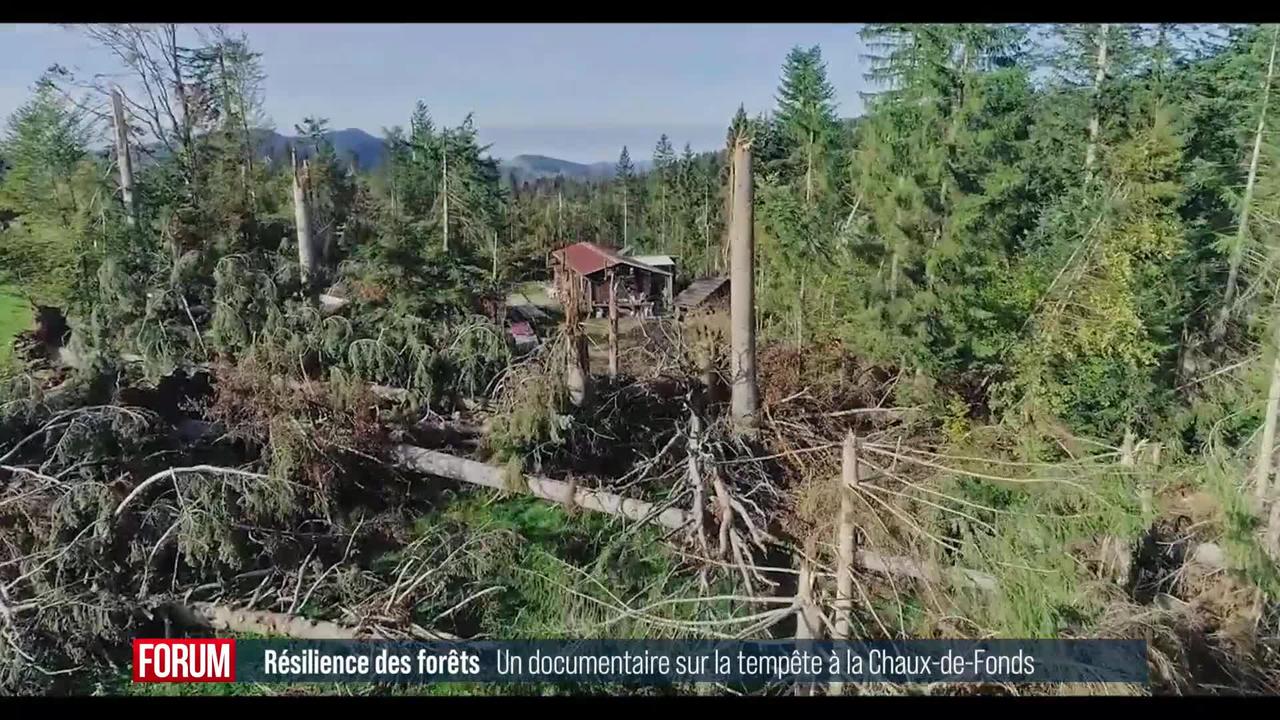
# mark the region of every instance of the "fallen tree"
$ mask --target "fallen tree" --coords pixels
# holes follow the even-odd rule
[[[616,494],[576,487],[571,483],[538,476],[524,475],[522,480],[528,494],[553,502],[624,517],[641,522],[652,522],[672,530],[680,530],[691,522],[689,514],[678,508],[660,508],[649,502],[623,497]],[[391,456],[396,465],[402,468],[501,490],[519,490],[518,484],[510,482],[504,469],[449,454],[404,444],[391,448]]]
[[[433,450],[402,444],[391,448],[392,461],[400,468],[505,491],[521,491],[521,481],[529,494],[552,502],[623,517],[639,522],[650,522],[672,530],[679,530],[690,526],[694,520],[693,513],[674,507],[663,508],[650,502],[625,497],[612,493],[576,487],[571,483],[533,475],[523,475],[519,482],[512,482],[503,468]],[[858,549],[854,555],[855,564],[867,571],[935,583],[945,581],[960,587],[970,587],[988,591],[996,589],[995,577],[977,571],[960,568],[945,568],[929,561],[910,557],[884,555],[869,549]]]
[[[353,627],[288,613],[257,611],[204,602],[188,604],[170,603],[156,609],[183,625],[205,628],[233,633],[252,634],[299,639],[348,639],[371,638],[386,639],[386,633],[375,628]],[[415,628],[409,635],[422,639],[456,641],[463,639],[447,633]]]

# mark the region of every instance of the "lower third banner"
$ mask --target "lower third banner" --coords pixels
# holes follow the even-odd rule
[[[1135,640],[926,640],[843,642],[793,641],[730,641],[552,640],[454,642],[243,640],[230,642],[231,671],[211,681],[296,683],[305,682],[483,682],[526,683],[601,682],[647,685],[711,681],[748,684],[814,681],[917,683],[1148,683],[1147,643]],[[135,640],[135,659],[148,658],[154,672],[134,672],[135,681],[184,682],[184,672],[175,672],[168,658],[200,656],[179,652],[182,640]]]

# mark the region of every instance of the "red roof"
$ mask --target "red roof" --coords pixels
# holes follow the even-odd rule
[[[582,275],[590,275],[605,269],[622,264],[628,265],[645,271],[669,276],[669,272],[656,268],[620,254],[615,250],[584,241],[574,244],[553,252],[553,256],[559,258],[570,268]]]

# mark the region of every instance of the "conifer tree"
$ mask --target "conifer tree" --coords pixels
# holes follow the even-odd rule
[[[1262,153],[1264,135],[1268,126],[1268,113],[1270,109],[1271,91],[1274,80],[1277,43],[1280,39],[1280,25],[1272,28],[1265,72],[1262,76],[1258,93],[1258,118],[1248,164],[1248,173],[1241,199],[1235,237],[1231,247],[1228,273],[1222,305],[1216,322],[1215,333],[1219,338],[1223,334],[1226,322],[1234,303],[1241,258],[1249,230],[1249,221],[1252,208],[1260,158]]]
[[[783,68],[775,121],[782,130],[793,175],[802,179],[803,195],[806,205],[812,205],[816,194],[821,192],[831,173],[838,125],[835,113],[834,90],[826,76],[826,69],[818,45],[807,49],[793,48],[788,54]]]
[[[0,146],[4,169],[0,177],[0,216],[20,219],[21,223],[0,222],[0,284],[12,284],[30,298],[61,305],[74,293],[73,280],[80,273],[91,275],[97,272],[97,260],[88,258],[88,249],[81,240],[87,229],[87,215],[97,184],[89,147],[91,133],[84,112],[63,99],[48,82],[38,82],[33,96],[10,116]]]
[[[627,147],[623,145],[615,170],[615,180],[620,204],[622,225],[621,242],[623,248],[628,247],[629,239],[629,224],[633,200],[633,191],[634,169]]]
[[[669,234],[672,197],[675,189],[676,159],[673,148],[667,135],[662,133],[655,147],[653,158],[653,166],[650,175],[653,187],[651,195],[654,199],[653,211],[656,215],[656,222],[648,223],[658,227],[658,249],[669,251]]]
[[[62,100],[52,85],[42,81],[37,86],[34,96],[10,116],[0,150],[5,160],[5,171],[0,183],[0,202],[12,211],[31,220],[40,219],[69,225],[87,199],[78,196],[74,179],[81,164],[88,156],[89,128],[83,112]]]

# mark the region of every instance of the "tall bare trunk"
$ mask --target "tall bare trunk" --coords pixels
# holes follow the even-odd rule
[[[493,233],[492,256],[492,268],[491,277],[492,281],[496,283],[498,278],[498,231],[494,229]]]
[[[291,159],[293,170],[293,195],[297,236],[298,254],[302,279],[304,284],[311,282],[317,271],[318,265],[311,225],[311,216],[309,204],[310,185],[308,164],[305,160],[299,163],[295,147],[291,152]]]
[[[624,179],[623,198],[623,248],[626,248],[628,240],[628,213],[629,209],[628,204],[628,195]]]
[[[729,264],[732,227],[732,217],[734,209],[734,193],[736,186],[733,155],[734,151],[731,147],[726,155],[728,166],[728,191],[725,195],[722,216],[724,220],[724,226],[718,267],[723,271]]]
[[[609,378],[616,378],[618,374],[619,348],[618,339],[617,277],[614,269],[609,269],[607,276],[608,281],[609,321],[608,337],[609,363]]]
[[[704,272],[710,273],[713,269],[714,265],[711,253],[710,238],[709,211],[709,186],[704,185],[703,226],[704,224]]]
[[[252,134],[247,117],[248,109],[243,97],[241,97],[241,122],[245,148],[245,160],[246,176],[244,184],[250,203],[256,203],[256,192],[253,181],[254,175],[254,155],[255,151]]]
[[[805,308],[805,276],[801,274],[798,294],[798,298],[796,314],[796,344],[797,348],[803,347],[805,330],[804,322]]]
[[[1089,139],[1087,147],[1085,161],[1086,181],[1092,178],[1093,170],[1096,159],[1097,146],[1100,130],[1099,101],[1103,82],[1105,78],[1107,69],[1107,56],[1110,25],[1104,23],[1099,25],[1097,43],[1096,71],[1093,89],[1093,106],[1089,124]]]
[[[750,143],[746,138],[739,138],[735,145],[733,155],[734,199],[730,233],[731,255],[731,336],[732,416],[740,429],[751,430],[757,426],[758,394],[756,380],[754,282],[755,278],[754,255],[752,157]]]
[[[1277,422],[1277,412],[1280,408],[1280,347],[1276,347],[1277,354],[1274,361],[1267,403],[1263,434],[1256,461],[1255,474],[1255,493],[1260,504],[1270,500],[1270,477]],[[1280,346],[1280,325],[1276,332],[1277,345]]]
[[[449,223],[448,202],[449,198],[448,189],[448,176],[447,147],[443,154],[442,182],[443,192],[443,249],[447,253],[449,249]]]
[[[1219,337],[1224,333],[1226,321],[1231,311],[1231,306],[1234,299],[1243,249],[1248,230],[1248,223],[1256,180],[1263,136],[1265,130],[1270,88],[1272,84],[1278,37],[1280,33],[1280,24],[1273,32],[1267,71],[1262,90],[1262,103],[1254,138],[1247,180],[1243,195],[1238,221],[1237,231],[1231,251],[1228,277],[1223,301],[1213,333]]]
[[[121,93],[118,87],[113,87],[111,93],[112,106],[116,139],[117,161],[120,179],[122,199],[125,207],[127,223],[132,227],[136,222],[136,211],[134,201],[134,188],[131,155]]]

